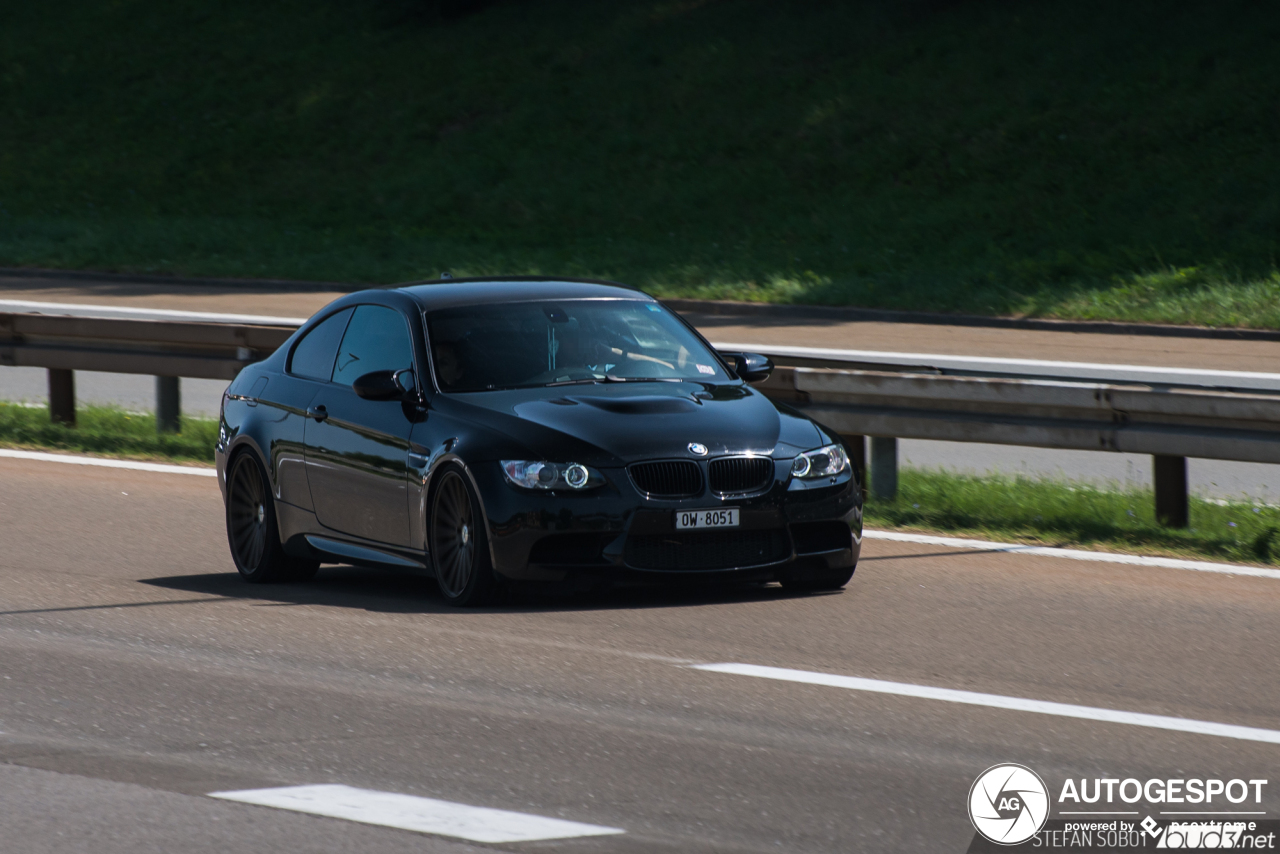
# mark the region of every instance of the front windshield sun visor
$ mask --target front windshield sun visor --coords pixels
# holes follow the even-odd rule
[[[425,317],[437,384],[445,393],[594,383],[684,381],[718,384],[734,381],[716,354],[676,316],[656,302],[626,299],[587,299],[579,300],[536,301],[456,307],[427,312]]]

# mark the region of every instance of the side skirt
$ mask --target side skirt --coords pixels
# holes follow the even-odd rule
[[[305,537],[307,544],[323,556],[333,557],[343,562],[352,562],[357,564],[426,570],[426,565],[421,561],[414,560],[391,552],[327,538],[308,533]]]
[[[321,561],[424,571],[433,575],[433,568],[428,566],[423,556],[408,554],[373,543],[354,543],[336,536],[330,536],[324,526],[320,525],[313,512],[282,501],[276,501],[276,508],[281,537],[285,551],[294,557],[316,559]]]

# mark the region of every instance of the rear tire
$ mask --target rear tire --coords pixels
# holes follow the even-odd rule
[[[460,466],[448,464],[434,475],[429,520],[429,547],[438,585],[447,603],[457,607],[471,607],[486,604],[494,599],[498,590],[498,582],[492,568],[483,518],[479,500]]]
[[[252,583],[269,583],[310,579],[318,571],[319,562],[295,558],[285,553],[281,544],[273,499],[265,469],[252,452],[244,451],[234,457],[228,468],[226,508],[226,525],[229,544],[234,563],[242,578]]]

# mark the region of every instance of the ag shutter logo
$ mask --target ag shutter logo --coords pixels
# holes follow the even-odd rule
[[[968,806],[970,819],[975,828],[983,837],[997,844],[1014,845],[1032,838],[1043,828],[1048,817],[1050,804],[1047,787],[1035,772],[1021,765],[1007,763],[990,767],[976,779],[970,791]]]

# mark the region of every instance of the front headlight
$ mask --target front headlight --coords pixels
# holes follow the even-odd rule
[[[846,451],[842,444],[833,444],[798,455],[793,461],[790,471],[793,477],[807,479],[838,475],[850,468],[850,462]]]
[[[604,483],[604,478],[599,472],[579,463],[555,463],[536,461],[502,460],[500,464],[505,478],[512,484],[521,488],[543,490],[568,489],[575,491],[580,491],[597,487]]]

